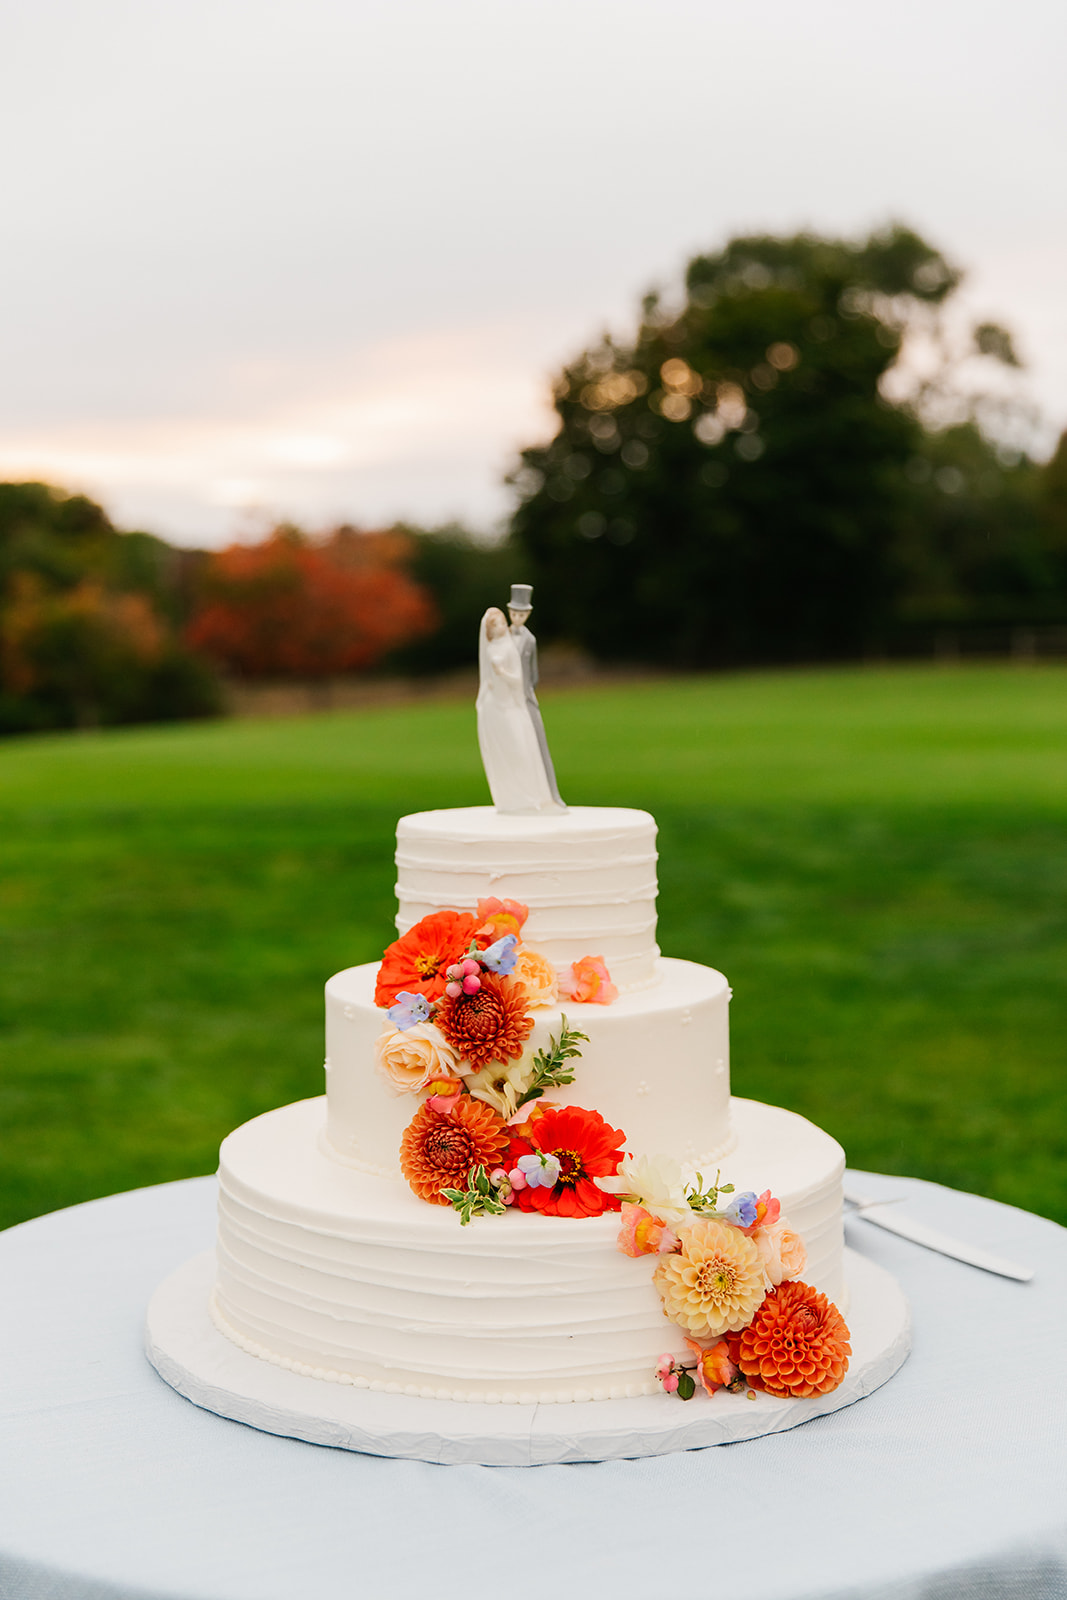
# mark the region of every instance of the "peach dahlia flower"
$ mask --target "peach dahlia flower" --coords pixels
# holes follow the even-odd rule
[[[654,1272],[654,1281],[662,1299],[664,1313],[668,1319],[698,1338],[718,1338],[725,1333],[746,1328],[767,1293],[762,1260],[756,1246],[733,1225],[706,1217],[679,1231],[680,1252],[662,1257]]]

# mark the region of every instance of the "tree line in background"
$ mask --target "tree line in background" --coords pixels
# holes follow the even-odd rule
[[[649,295],[631,341],[604,338],[567,365],[554,387],[559,430],[549,444],[525,450],[512,481],[520,496],[513,532],[542,588],[539,622],[578,639],[600,657],[657,661],[688,667],[846,658],[923,646],[934,628],[1067,622],[1067,441],[1045,469],[1003,441],[1013,422],[1006,398],[983,386],[981,369],[1017,366],[1009,334],[992,323],[979,324],[962,346],[945,313],[961,275],[914,232],[896,226],[855,244],[803,235],[734,239],[722,252],[690,261],[680,304],[670,309]]]
[[[0,484],[0,732],[212,715],[223,707],[219,676],[313,679],[374,670],[424,674],[471,664],[478,617],[518,580],[535,582],[539,636],[569,640],[599,658],[688,668],[833,659],[927,650],[936,630],[1067,624],[1067,435],[1043,467],[1012,443],[1010,404],[976,374],[1018,365],[1008,333],[986,322],[954,347],[945,315],[960,274],[918,235],[897,226],[855,243],[810,236],[741,238],[689,264],[678,305],[647,296],[631,340],[602,339],[568,363],[554,385],[558,429],[550,443],[525,449],[511,480],[518,502],[507,538],[488,547],[457,527],[368,531],[345,526],[316,535],[282,524],[259,542],[214,553],[176,549],[146,533],[118,531],[94,501],[41,484]]]
[[[511,546],[482,549],[462,529],[365,531],[345,525],[315,536],[283,523],[259,542],[214,552],[174,548],[147,533],[119,531],[95,502],[40,483],[0,484],[0,733],[210,716],[225,708],[224,678],[318,680],[385,667],[392,672],[427,673],[471,664],[479,616],[506,596],[516,557]]]

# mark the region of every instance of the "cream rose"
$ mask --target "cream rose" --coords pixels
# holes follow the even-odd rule
[[[612,1191],[633,1197],[653,1215],[663,1222],[680,1223],[691,1219],[682,1167],[674,1158],[664,1155],[634,1157],[628,1153],[622,1161],[617,1177],[612,1180]],[[606,1182],[599,1186],[606,1189]]]
[[[523,985],[526,991],[530,1009],[555,1005],[559,994],[557,974],[552,964],[540,953],[523,946],[518,951],[511,976]]]
[[[783,1218],[770,1226],[757,1229],[751,1237],[759,1253],[768,1287],[778,1287],[783,1281],[795,1279],[804,1271],[806,1264],[806,1249],[800,1235],[789,1227]]]
[[[387,1029],[375,1042],[376,1065],[394,1094],[419,1092],[435,1079],[457,1077],[459,1058],[434,1023],[419,1023],[405,1030]]]

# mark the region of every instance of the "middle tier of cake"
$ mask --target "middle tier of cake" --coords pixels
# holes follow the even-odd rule
[[[574,1065],[575,1082],[550,1092],[551,1101],[595,1110],[626,1135],[626,1147],[636,1154],[670,1154],[687,1166],[713,1170],[731,1149],[728,1009],[731,991],[724,976],[710,967],[662,957],[655,964],[655,983],[649,988],[624,995],[609,1006],[571,1003],[532,1011],[534,1026],[525,1053],[544,1048],[559,1034],[563,1019],[589,1037]],[[417,1110],[416,1096],[394,1092],[375,1065],[375,1041],[389,1024],[384,1012],[374,1005],[375,964],[339,972],[326,985],[327,1148],[340,1160],[379,1176],[398,1177],[401,1136]]]

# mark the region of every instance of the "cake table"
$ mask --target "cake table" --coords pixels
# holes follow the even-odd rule
[[[33,1221],[0,1237],[4,1361],[0,1365],[0,1595],[10,1600],[320,1600],[356,1595],[467,1600],[470,1595],[606,1595],[631,1600],[710,1592],[734,1600],[975,1600],[1063,1600],[1067,1595],[1067,1486],[1061,1427],[1067,1393],[1062,1350],[1067,1313],[1067,1234],[1051,1222],[995,1203],[912,1180],[854,1174],[856,1186],[875,1196],[906,1195],[901,1212],[1036,1268],[1030,1285],[992,1277],[854,1221],[847,1223],[849,1247],[898,1278],[912,1306],[913,1354],[894,1379],[862,1402],[784,1433],[734,1445],[637,1460],[527,1468],[445,1467],[334,1450],[264,1433],[191,1406],[160,1379],[142,1354],[144,1307],[158,1282],[213,1241],[215,1184],[207,1178],[114,1197]]]

